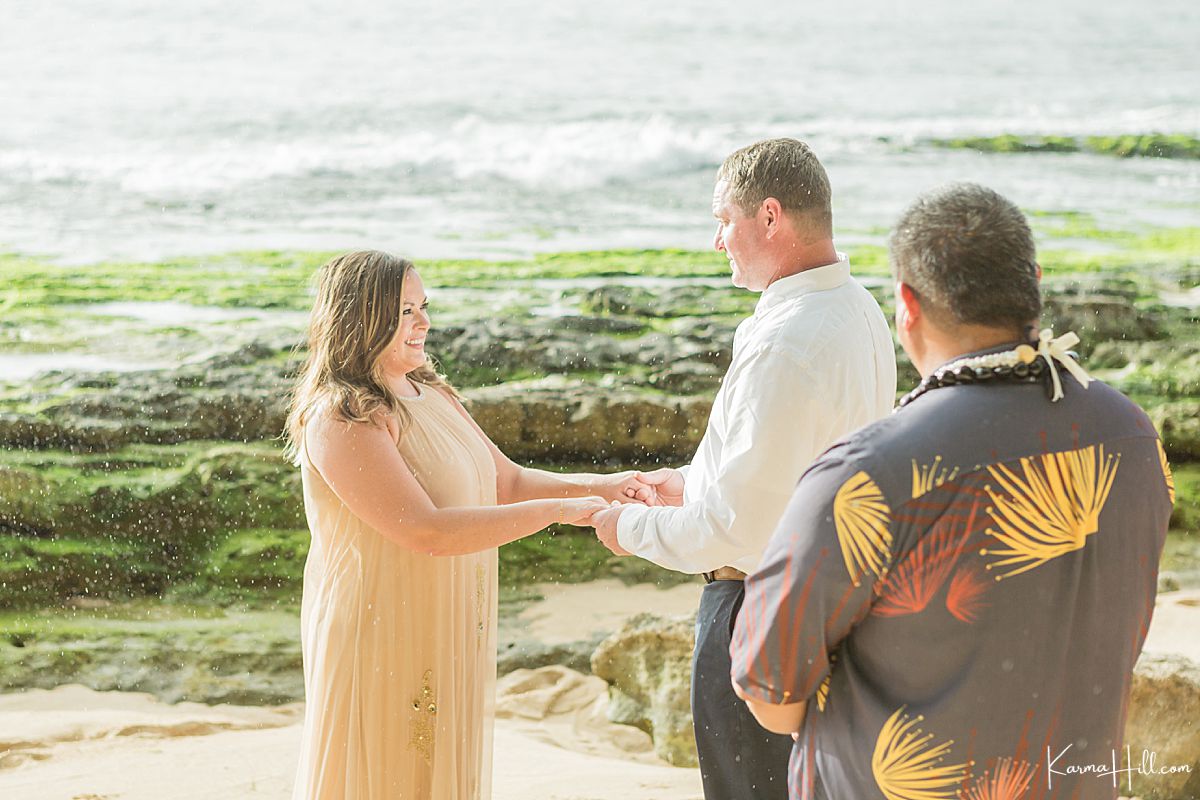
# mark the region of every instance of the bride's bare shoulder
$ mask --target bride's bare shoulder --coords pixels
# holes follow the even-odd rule
[[[325,441],[352,439],[365,435],[370,436],[382,431],[387,433],[394,443],[399,442],[399,427],[394,415],[384,409],[377,410],[368,421],[358,421],[348,420],[345,415],[330,402],[326,401],[314,406],[306,425],[313,438]]]

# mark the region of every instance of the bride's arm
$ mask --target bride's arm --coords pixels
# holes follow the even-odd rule
[[[637,477],[634,471],[607,474],[585,473],[556,473],[519,466],[508,458],[488,437],[456,398],[446,395],[486,443],[495,463],[497,474],[497,496],[500,503],[515,503],[547,498],[560,498],[598,496],[607,500],[625,503],[637,500],[644,502],[653,494]]]
[[[394,432],[385,427],[362,423],[343,423],[323,415],[313,419],[307,427],[305,443],[309,459],[334,492],[353,513],[384,536],[412,550],[439,556],[457,555],[487,550],[538,531],[552,523],[584,523],[595,511],[607,506],[601,498],[535,500],[496,506],[437,508],[414,477],[396,447]]]

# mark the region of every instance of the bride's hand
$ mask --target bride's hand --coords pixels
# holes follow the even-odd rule
[[[609,507],[609,503],[603,497],[595,496],[577,498],[567,498],[560,501],[560,522],[580,526],[586,526],[593,514]]]
[[[651,504],[655,496],[655,487],[645,480],[642,473],[630,470],[618,473],[600,475],[592,486],[592,490],[610,502]]]

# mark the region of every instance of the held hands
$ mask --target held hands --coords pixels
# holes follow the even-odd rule
[[[590,523],[596,530],[597,537],[614,555],[621,556],[632,555],[620,546],[617,536],[617,524],[623,509],[622,505],[614,501],[612,505],[595,513],[592,517]]]
[[[683,475],[677,469],[663,468],[651,472],[629,471],[600,476],[594,487],[595,492],[610,502],[629,503],[638,503],[654,506],[681,506],[683,500],[684,482]]]
[[[685,480],[682,473],[673,468],[663,468],[649,472],[629,472],[606,476],[620,493],[608,508],[595,512],[589,522],[596,530],[598,540],[617,556],[632,555],[620,545],[617,535],[618,520],[622,512],[621,503],[640,503],[653,506],[682,506]]]
[[[639,477],[641,473],[631,470],[622,472],[596,476],[592,489],[609,502],[649,504],[648,499],[653,497],[654,492],[653,488]]]
[[[560,523],[581,526],[591,525],[595,527],[599,541],[617,556],[627,556],[631,554],[622,548],[617,541],[617,522],[623,506],[615,500],[610,504],[601,497],[584,497],[559,500]]]
[[[594,514],[609,507],[609,503],[605,498],[597,496],[578,498],[565,498],[559,501],[559,523],[581,526],[589,525]]]
[[[649,472],[633,472],[634,478],[638,485],[632,497],[650,506],[683,506],[684,476],[679,470],[671,468],[662,468]]]

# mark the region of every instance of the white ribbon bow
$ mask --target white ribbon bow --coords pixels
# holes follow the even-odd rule
[[[1051,329],[1044,329],[1040,332],[1037,350],[1045,359],[1050,369],[1054,391],[1051,401],[1056,402],[1064,396],[1061,383],[1055,363],[1056,359],[1086,390],[1092,379],[1078,363],[1069,351],[1071,347],[1079,343],[1079,337],[1072,331],[1055,338]]]

